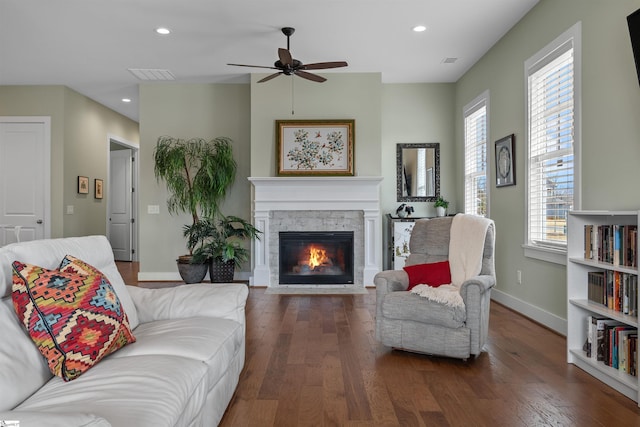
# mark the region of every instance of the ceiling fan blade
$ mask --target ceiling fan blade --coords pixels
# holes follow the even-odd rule
[[[288,49],[280,48],[278,50],[278,55],[281,63],[286,66],[287,65],[291,66],[293,62],[293,59]]]
[[[332,62],[323,62],[319,63],[305,64],[302,69],[309,70],[323,69],[334,68],[344,67],[348,66],[347,62],[343,61],[336,61]]]
[[[323,82],[327,79],[323,77],[316,74],[309,73],[304,71],[299,70],[294,73],[298,76],[306,79],[309,80],[317,82]]]
[[[256,83],[262,83],[270,80],[282,74],[281,72],[277,72],[279,73],[275,73],[263,78]]]
[[[229,63],[226,65],[233,66],[249,67],[258,68],[275,69],[279,69],[278,68],[271,66],[265,66],[253,65],[239,64],[235,64]]]

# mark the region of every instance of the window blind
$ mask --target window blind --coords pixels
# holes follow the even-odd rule
[[[465,112],[464,125],[465,132],[464,136],[465,140],[465,213],[482,216],[487,216],[488,195],[487,190],[487,116],[486,100],[483,100]]]
[[[574,197],[574,65],[573,47],[569,42],[531,70],[528,78],[529,100],[529,174],[528,178],[529,216],[529,243],[550,247],[566,247],[566,224],[568,211],[573,207]]]

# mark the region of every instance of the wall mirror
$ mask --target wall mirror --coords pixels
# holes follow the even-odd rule
[[[397,146],[397,202],[433,202],[440,194],[440,162],[439,143],[399,143]]]

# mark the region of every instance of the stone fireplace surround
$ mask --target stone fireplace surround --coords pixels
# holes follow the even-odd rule
[[[325,289],[339,287],[364,289],[365,286],[372,286],[374,275],[382,269],[382,230],[380,212],[380,188],[381,177],[249,177],[253,187],[253,220],[256,227],[263,232],[260,240],[255,241],[253,255],[254,265],[250,282],[251,286],[267,286],[271,288],[296,287]],[[347,230],[354,230],[354,269],[355,279],[353,285],[279,285],[278,280],[278,231],[306,231],[311,229],[307,227],[315,228],[319,231]]]

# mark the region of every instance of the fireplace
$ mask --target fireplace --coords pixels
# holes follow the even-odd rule
[[[374,276],[381,270],[382,261],[382,230],[380,212],[380,177],[351,176],[347,177],[304,177],[249,177],[254,188],[253,199],[253,215],[254,225],[263,232],[260,240],[255,240],[252,255],[254,263],[250,285],[255,286],[266,285],[273,290],[278,287],[287,288],[302,288],[306,291],[329,289],[333,291],[340,289],[356,292],[372,285]],[[279,232],[310,231],[353,231],[353,283],[331,284],[280,284]]]
[[[279,284],[354,284],[354,231],[321,231],[297,232],[279,232]]]

